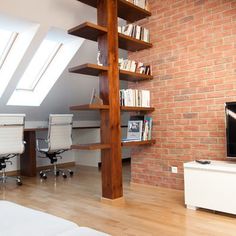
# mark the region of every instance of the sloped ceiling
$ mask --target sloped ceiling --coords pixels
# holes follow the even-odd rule
[[[45,35],[50,27],[55,27],[67,30],[85,21],[96,22],[96,10],[81,3],[75,0],[43,0],[39,1],[33,0],[8,0],[6,1],[0,1],[0,12],[10,16],[17,17],[38,23],[40,24],[40,28],[32,42],[6,90],[0,100],[0,113],[26,113],[27,120],[39,121],[47,119],[50,113],[69,113],[69,105],[76,105],[86,103],[88,103],[93,88],[98,88],[98,82],[97,78],[68,73],[68,68],[66,68],[61,76],[43,102],[40,107],[27,107],[5,106],[15,88],[21,76]],[[88,62],[96,62],[97,48],[96,42],[85,41],[75,56],[70,63],[68,67],[74,66]],[[99,118],[97,113],[84,112],[77,116],[76,114],[76,119],[86,119],[91,120]]]

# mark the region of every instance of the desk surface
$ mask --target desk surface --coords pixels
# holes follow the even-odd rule
[[[48,130],[48,127],[31,127],[29,128],[27,127],[23,130],[27,132],[32,131],[44,131]],[[100,126],[91,126],[87,127],[74,127],[71,129],[93,129],[100,128]]]

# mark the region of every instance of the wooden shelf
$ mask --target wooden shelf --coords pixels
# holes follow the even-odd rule
[[[153,76],[144,74],[137,73],[123,70],[120,70],[119,73],[120,73],[119,76],[120,80],[123,80],[131,82],[137,82],[147,80],[152,80],[153,78]]]
[[[109,144],[93,143],[89,143],[91,144],[81,144],[73,145],[72,144],[71,149],[86,150],[93,150],[104,149],[108,149],[112,146]]]
[[[85,104],[85,105],[72,106],[71,105],[70,110],[74,111],[85,110],[109,110],[109,105],[90,104]],[[121,111],[134,112],[153,112],[155,109],[152,107],[140,107],[126,106],[122,106],[120,107]]]
[[[153,44],[145,42],[141,40],[136,39],[132,37],[119,33],[118,35],[119,37],[119,48],[134,52],[137,51],[138,51],[151,48]]]
[[[70,67],[69,72],[73,73],[77,73],[82,74],[93,76],[99,76],[99,74],[103,73],[101,72],[106,72],[108,71],[108,67],[104,66],[102,66],[94,64],[86,63],[88,64],[85,64],[71,68]]]
[[[80,110],[107,110],[109,109],[109,105],[105,105],[93,104],[84,104],[86,105],[71,106],[70,109],[71,110],[77,111]]]
[[[134,111],[139,112],[139,111],[142,112],[152,112],[156,109],[152,107],[140,107],[126,106],[122,106],[120,107],[121,111],[128,111],[132,112],[132,111],[136,112]]]
[[[84,23],[69,30],[68,29],[68,33],[72,35],[81,37],[89,40],[96,41],[97,41],[98,37],[102,35],[107,33],[107,29],[106,28],[89,22],[86,22]]]
[[[89,22],[86,22],[69,30],[68,33],[72,35],[82,37],[89,40],[96,41],[97,41],[98,37],[108,32],[106,28]],[[145,42],[123,34],[119,33],[118,36],[119,48],[122,49],[130,51],[137,51],[147,49],[152,47],[152,44],[150,43]]]
[[[87,64],[80,65],[69,69],[69,72],[93,76],[100,76],[98,75],[109,70],[107,66],[102,66],[94,64],[89,63],[85,63]],[[135,82],[147,80],[152,80],[154,76],[142,74],[128,71],[122,70],[119,71],[119,76],[120,80],[130,81],[131,82]]]
[[[151,14],[150,12],[135,5],[125,0],[118,0],[118,17],[119,17],[126,20],[130,22],[133,22],[151,16]],[[77,0],[79,1],[90,6],[97,8],[97,0]]]
[[[157,142],[154,140],[147,140],[143,141],[131,141],[121,142],[121,146],[126,147],[134,146],[149,145],[155,144]]]

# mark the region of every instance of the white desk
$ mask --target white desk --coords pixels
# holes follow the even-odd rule
[[[189,209],[195,209],[199,207],[233,214],[236,214],[236,163],[232,161],[211,161],[211,164],[207,164],[205,165],[194,162],[185,163],[184,165],[185,199],[185,203]]]

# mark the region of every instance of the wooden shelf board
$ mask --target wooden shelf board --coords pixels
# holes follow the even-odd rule
[[[101,72],[106,72],[108,71],[108,67],[106,66],[102,66],[94,64],[86,63],[88,64],[85,64],[71,68],[70,67],[69,72],[73,73],[77,73],[82,74],[93,76],[99,76],[99,74],[103,73]]]
[[[118,0],[118,17],[122,18],[130,22],[133,22],[151,16],[151,14],[150,12],[135,5],[125,0]],[[97,0],[77,0],[79,1],[90,6],[97,8]]]
[[[86,22],[82,24],[73,28],[68,31],[69,34],[81,37],[89,40],[96,41],[97,41],[98,37],[108,32],[106,28],[89,22]],[[120,33],[118,34],[119,48],[124,49],[130,51],[137,51],[147,49],[152,47],[152,44],[150,43],[145,42],[123,34]]]
[[[99,76],[101,73],[109,71],[107,66],[102,66],[94,64],[89,63],[85,63],[87,64],[80,65],[69,69],[69,72],[93,76]],[[128,71],[122,70],[119,71],[119,76],[120,80],[130,81],[131,82],[135,82],[147,80],[152,80],[154,76],[142,74]]]
[[[73,145],[72,144],[71,149],[86,150],[91,150],[104,149],[108,149],[112,146],[109,144],[93,143],[89,143],[91,144],[79,144]]]
[[[156,109],[153,107],[140,107],[126,106],[122,106],[120,107],[121,111],[139,111],[148,112],[152,112]]]
[[[72,106],[71,105],[70,110],[75,110],[73,111],[80,110],[107,110],[109,109],[109,105],[105,105],[93,104],[86,104],[84,105]]]
[[[121,146],[126,146],[124,147],[131,146],[136,146],[147,145],[151,145],[156,143],[156,141],[154,140],[146,140],[144,141],[131,141],[121,142]]]
[[[120,80],[124,80],[132,82],[136,82],[146,80],[152,80],[153,78],[153,76],[144,74],[137,73],[123,70],[120,70],[120,77],[119,75]]]
[[[119,37],[119,48],[134,52],[137,51],[138,51],[151,48],[153,44],[145,42],[141,40],[136,39],[132,37],[119,33],[118,35]]]
[[[89,22],[84,22],[86,23],[80,24],[80,25],[73,28],[68,31],[68,33],[72,35],[81,37],[89,40],[96,41],[98,37],[108,32],[106,28]]]

